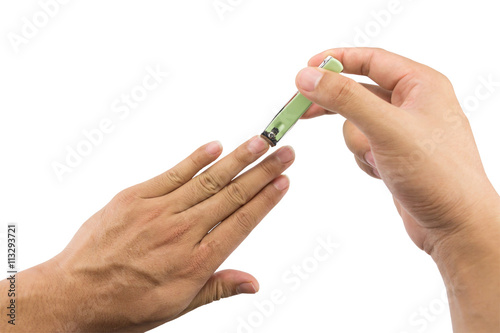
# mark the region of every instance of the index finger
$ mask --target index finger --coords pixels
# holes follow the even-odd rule
[[[318,66],[328,56],[332,56],[341,62],[344,67],[344,73],[361,75],[369,77],[380,86],[385,89],[392,91],[396,86],[404,77],[418,69],[430,69],[424,65],[404,57],[382,49],[374,48],[339,48],[325,51],[313,57],[309,61],[309,66]]]

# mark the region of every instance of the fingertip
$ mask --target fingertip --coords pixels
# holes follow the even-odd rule
[[[251,274],[247,273],[243,273],[241,277],[246,276],[246,280],[238,285],[237,290],[246,290],[246,292],[237,292],[240,293],[254,294],[257,293],[260,289],[260,285],[256,278]]]
[[[299,90],[307,92],[313,92],[316,88],[323,77],[324,73],[315,67],[306,67],[300,71],[297,75],[296,80],[296,84]]]
[[[324,51],[322,52],[317,54],[310,58],[310,59],[308,62],[308,66],[316,67],[320,65],[325,58],[327,56],[323,55],[328,51]]]
[[[222,145],[220,141],[214,141],[209,143],[208,143],[205,148],[205,150],[208,154],[213,156],[217,156],[221,153],[223,149]]]
[[[284,175],[280,175],[280,176],[273,180],[272,184],[278,191],[282,192],[288,189],[290,184],[290,180],[289,180],[288,176]]]
[[[338,113],[328,110],[327,110],[318,105],[313,103],[311,107],[308,110],[301,118],[302,119],[309,119],[314,118],[325,115],[334,115]]]
[[[274,154],[279,160],[282,164],[287,164],[294,161],[295,159],[295,150],[290,146],[284,146],[275,152]]]
[[[376,165],[373,154],[371,150],[369,150],[364,154],[364,158],[365,162],[371,166],[372,168],[376,168]]]
[[[257,279],[256,280],[255,277],[253,283],[256,291],[257,293],[260,289],[260,285]]]
[[[257,135],[250,140],[248,144],[248,148],[252,154],[262,154],[269,149],[269,143],[265,140],[259,135]]]
[[[254,294],[258,292],[258,283],[250,282],[243,282],[245,283],[241,283],[236,289],[237,294]]]
[[[373,167],[372,167],[367,163],[364,161],[359,157],[355,155],[355,160],[359,168],[371,177],[378,179],[382,179],[377,169]]]
[[[229,269],[215,273],[214,276],[219,282],[230,286],[228,289],[233,291],[233,295],[236,294],[253,294],[259,291],[260,286],[256,278],[252,275],[242,271]],[[226,296],[231,296],[230,294]]]

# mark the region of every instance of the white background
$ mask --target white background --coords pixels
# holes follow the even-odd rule
[[[252,135],[259,134],[295,91],[294,78],[310,57],[326,49],[345,45],[382,47],[438,69],[451,79],[470,119],[486,169],[497,190],[500,186],[500,160],[498,156],[500,87],[496,87],[489,97],[477,99],[474,92],[489,75],[500,82],[498,3],[486,0],[466,1],[399,0],[399,11],[379,24],[373,14],[390,8],[390,0],[337,1],[315,0],[302,1],[228,0],[232,9],[219,16],[213,0],[177,1],[143,0],[69,1],[33,36],[15,50],[8,36],[21,35],[24,17],[31,21],[41,9],[39,1],[3,1],[0,5],[0,65],[1,223],[18,222],[22,270],[47,260],[60,252],[85,220],[122,189],[167,170],[200,145],[218,138],[228,153]],[[298,158],[287,173],[291,179],[290,192],[222,266],[254,273],[262,286],[258,295],[243,295],[208,305],[155,330],[159,332],[237,332],[241,319],[254,325],[239,332],[451,332],[449,313],[440,297],[444,287],[434,262],[409,240],[384,184],[361,173],[343,142],[341,116],[331,116],[300,122],[280,143],[294,146]],[[110,118],[116,127],[83,161],[60,181],[51,166],[54,161],[64,163],[67,146],[74,147],[85,138],[81,131],[95,129],[103,118]],[[123,120],[111,110],[113,102],[142,82],[148,66],[169,72],[165,81]],[[318,244],[317,238],[338,240],[340,247],[303,280],[296,291],[283,277],[293,266],[308,262]],[[285,301],[266,311],[259,310],[254,303],[266,303],[274,289],[284,292]],[[425,318],[418,311],[430,311]],[[369,31],[363,39],[360,31]]]

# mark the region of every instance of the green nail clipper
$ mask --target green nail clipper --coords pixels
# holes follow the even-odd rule
[[[313,102],[310,101],[299,92],[297,92],[294,96],[280,111],[274,118],[261,135],[270,145],[274,147],[284,135],[285,133],[289,131],[305,112],[309,109]],[[322,68],[339,73],[342,72],[343,68],[342,64],[336,59],[330,56],[328,56],[318,68]]]

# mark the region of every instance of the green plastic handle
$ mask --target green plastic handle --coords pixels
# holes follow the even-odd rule
[[[288,102],[274,118],[261,135],[265,139],[274,147],[280,140],[293,126],[310,107],[313,103],[300,93],[298,91],[295,96]],[[343,69],[342,64],[336,59],[330,56],[328,56],[319,67],[322,68],[339,73],[341,73]]]

